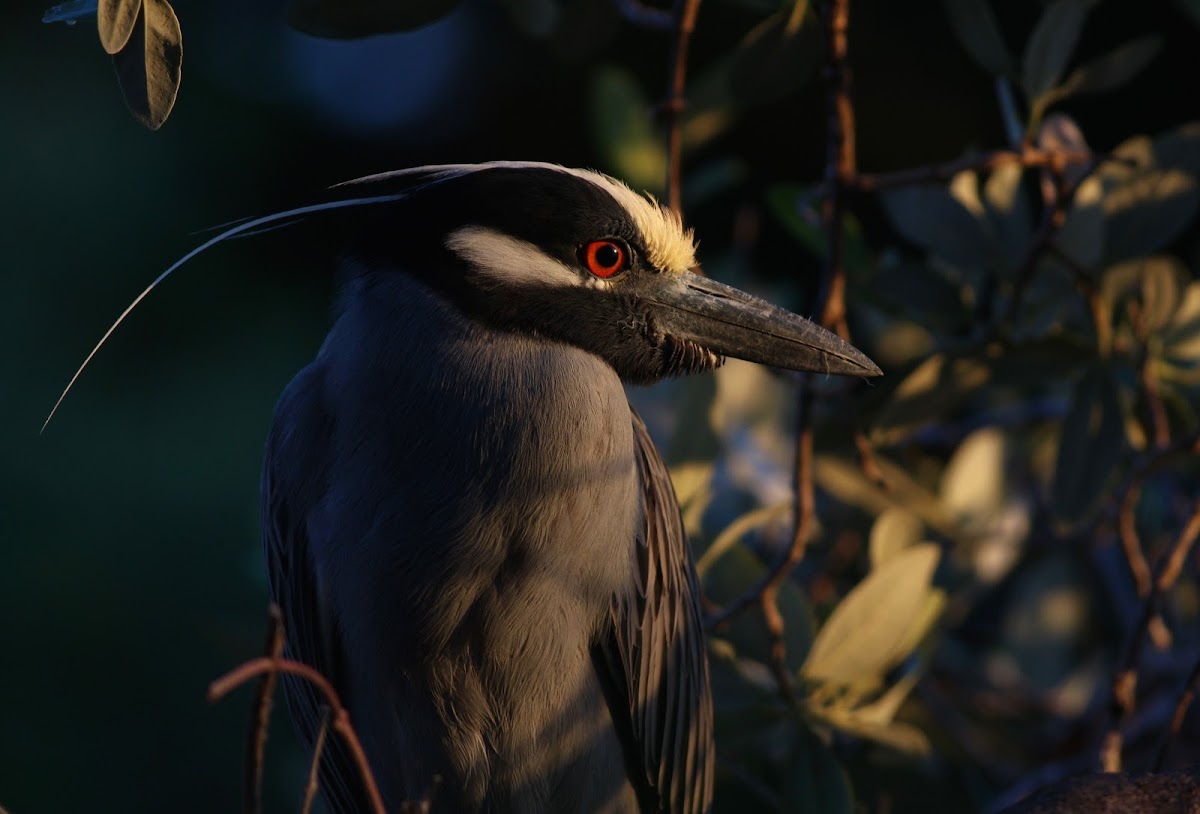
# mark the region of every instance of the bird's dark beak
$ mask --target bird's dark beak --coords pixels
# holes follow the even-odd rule
[[[659,327],[669,335],[690,340],[716,353],[770,366],[800,371],[863,376],[882,376],[882,371],[871,359],[836,335],[813,322],[732,287],[698,275],[687,273],[668,282],[645,297],[660,306],[656,311]]]

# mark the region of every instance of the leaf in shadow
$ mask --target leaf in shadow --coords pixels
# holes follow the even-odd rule
[[[1070,408],[1064,421],[1056,465],[1052,501],[1055,512],[1062,520],[1073,521],[1080,519],[1099,499],[1110,476],[1118,464],[1124,444],[1124,423],[1116,381],[1106,367],[1098,365],[1088,370],[1077,384]]]

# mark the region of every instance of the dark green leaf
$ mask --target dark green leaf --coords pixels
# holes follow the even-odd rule
[[[1060,518],[1070,521],[1078,520],[1102,497],[1109,478],[1119,461],[1124,444],[1123,419],[1116,382],[1108,368],[1096,366],[1088,370],[1077,384],[1070,408],[1064,421],[1056,465],[1052,499],[1054,510]]]
[[[1014,62],[1003,39],[988,0],[943,0],[943,5],[959,42],[980,67],[994,76],[1006,76],[1012,73]]]
[[[933,186],[915,186],[886,190],[881,197],[885,210],[896,229],[907,239],[959,269],[978,268],[986,263],[991,247],[980,224],[962,203],[953,197],[947,187]]]
[[[1195,175],[1200,173],[1200,121],[1186,123],[1163,134],[1154,140],[1153,145],[1155,165],[1163,169],[1173,168],[1187,171]]]
[[[1197,26],[1200,26],[1200,0],[1176,0],[1176,6],[1186,13]]]
[[[956,409],[973,393],[988,381],[992,372],[984,361],[971,357],[954,357],[940,352],[922,362],[899,384],[875,421],[874,430],[884,432],[887,438],[900,437],[946,415]]]
[[[822,261],[828,258],[828,246],[827,233],[821,219],[820,209],[821,200],[818,196],[816,188],[789,184],[778,184],[769,188],[766,194],[768,209],[780,222],[805,248]],[[850,269],[863,271],[872,267],[872,257],[870,249],[866,242],[860,222],[851,213],[843,218],[843,264]]]
[[[133,33],[142,5],[142,0],[99,0],[96,7],[98,29],[102,46],[107,54],[114,55],[124,49]]]
[[[807,14],[808,0],[800,1],[772,15],[752,29],[733,54],[728,76],[729,88],[738,105],[743,107],[776,101],[796,91],[813,76],[821,55],[823,43],[820,26]]]
[[[118,79],[127,104],[136,119],[149,129],[156,130],[165,122],[175,103],[181,79],[182,39],[178,19],[167,0],[145,0],[133,34],[122,50],[113,57]]]
[[[1031,102],[1040,98],[1057,84],[1074,50],[1077,39],[1083,24],[1096,0],[1055,0],[1044,9],[1024,52],[1022,71],[1022,83],[1028,98]]]
[[[757,583],[766,574],[766,567],[757,556],[744,546],[737,546],[728,550],[717,564],[707,574],[704,580],[704,594],[720,605],[731,601]],[[784,641],[789,667],[795,670],[802,663],[810,648],[813,639],[814,621],[809,603],[794,581],[789,579],[781,584],[778,598],[780,611],[785,621]],[[733,619],[721,632],[722,636],[732,642],[739,657],[748,658],[767,664],[771,656],[771,638],[760,618],[753,614],[742,614]]]
[[[1106,254],[1111,261],[1141,256],[1159,249],[1173,240],[1192,222],[1200,205],[1200,190],[1193,175],[1180,170],[1160,170],[1155,169],[1138,173],[1109,191],[1104,198],[1104,210],[1107,217]]]
[[[1065,81],[1059,93],[1059,98],[1074,94],[1095,93],[1113,90],[1123,85],[1143,70],[1158,53],[1163,43],[1162,38],[1156,35],[1149,35],[1128,42],[1105,55],[1074,70]]]
[[[458,6],[460,0],[296,0],[288,15],[289,23],[298,30],[316,36],[330,38],[356,38],[418,29],[447,15]]]

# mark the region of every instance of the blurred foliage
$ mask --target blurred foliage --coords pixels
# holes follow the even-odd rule
[[[1188,94],[1163,95],[1192,72],[1200,35],[1200,3],[1184,0],[1147,10],[1119,0],[933,1],[913,4],[853,3],[849,37],[860,166],[893,170],[958,161],[946,178],[855,193],[841,229],[851,336],[888,374],[869,384],[815,380],[817,521],[800,568],[779,590],[789,696],[772,670],[772,640],[755,605],[710,638],[718,726],[718,812],[989,811],[1047,779],[1094,767],[1109,708],[1110,683],[1142,608],[1120,540],[1118,505],[1137,479],[1132,528],[1151,568],[1174,546],[1200,492],[1200,466],[1187,448],[1200,430],[1200,109]],[[63,381],[109,318],[206,223],[286,207],[327,183],[385,168],[443,161],[531,157],[599,167],[659,194],[668,161],[654,105],[664,94],[670,34],[625,23],[609,0],[277,2],[256,16],[239,4],[178,2],[192,62],[171,127],[149,138],[113,111],[106,73],[76,38],[6,7],[1,87],[11,116],[0,138],[13,165],[3,244],[12,271],[4,316],[16,339],[6,343],[12,447],[3,475],[7,537],[0,563],[0,647],[5,697],[22,700],[0,716],[0,802],[15,813],[95,806],[130,811],[228,811],[238,798],[241,710],[202,705],[204,683],[257,649],[265,594],[255,530],[257,457],[274,397],[320,341],[328,252],[304,236],[264,237],[201,264],[216,278],[172,284],[102,354],[45,438],[32,438]],[[712,0],[700,10],[682,121],[685,214],[698,230],[706,272],[810,312],[827,243],[823,4]],[[796,390],[793,380],[733,362],[714,376],[630,394],[668,452],[708,599],[723,606],[758,584],[792,539]],[[435,81],[449,107],[419,109],[420,126],[349,134],[321,118],[320,92],[350,98],[380,67],[367,62],[327,88],[303,87],[287,67],[316,57],[302,31],[330,38],[393,34],[398,49],[449,23],[471,61]],[[98,3],[99,35],[135,117],[154,129],[171,113],[181,81],[179,24],[166,0]],[[1190,564],[1162,606],[1169,635],[1139,657],[1138,705],[1124,726],[1126,766],[1147,769],[1200,647],[1200,585]],[[269,752],[268,800],[278,808],[299,797],[303,769],[280,715]],[[985,151],[1037,149],[1086,157],[1056,166],[984,161]],[[1169,755],[1169,766],[1200,761],[1200,720],[1193,710]],[[386,76],[400,100],[433,77]],[[87,2],[55,7],[45,19],[77,19]],[[875,472],[860,463],[853,432],[868,440]],[[339,76],[332,55],[312,75]]]

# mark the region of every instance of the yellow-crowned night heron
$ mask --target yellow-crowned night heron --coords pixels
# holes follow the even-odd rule
[[[710,806],[713,778],[712,708],[696,576],[667,470],[621,386],[716,368],[726,355],[797,370],[870,376],[880,371],[864,354],[803,318],[689,271],[695,264],[692,239],[673,214],[604,175],[543,163],[495,163],[421,168],[374,176],[343,187],[349,200],[296,213],[373,203],[374,222],[347,253],[337,318],[315,360],[296,376],[280,399],[268,441],[262,483],[264,532],[272,594],[284,613],[288,655],[316,667],[339,688],[391,811],[423,796],[440,775],[434,812],[704,812]],[[321,773],[324,794],[337,812],[365,811],[357,769],[331,738]],[[289,704],[304,741],[313,742],[321,700],[309,685],[288,681]]]

